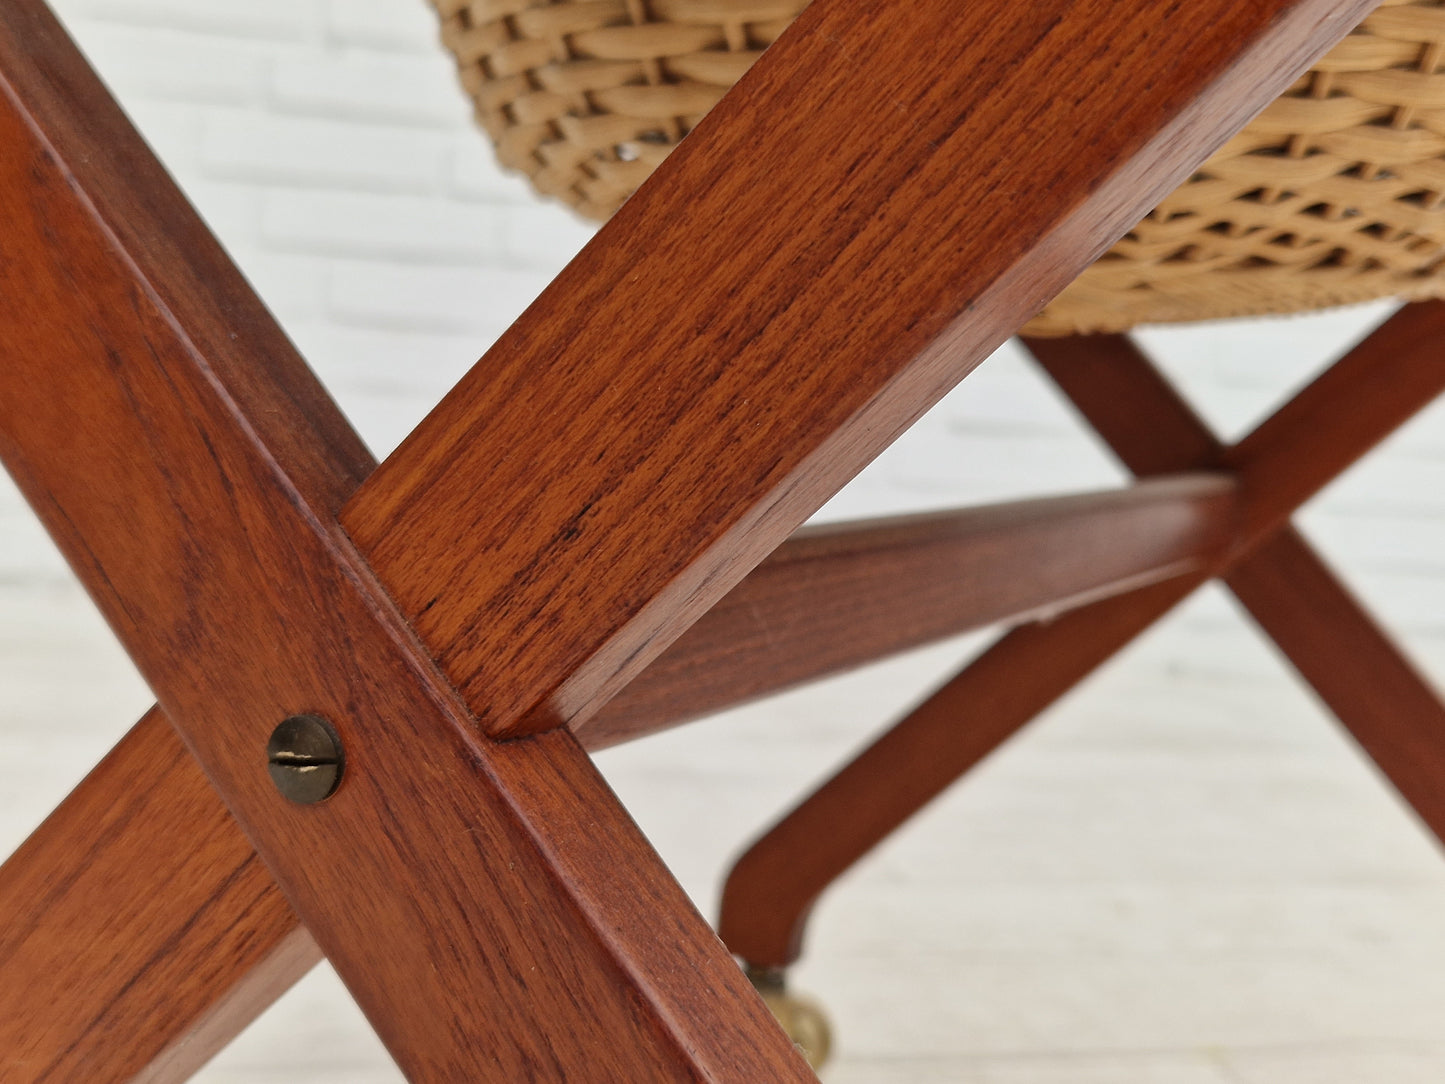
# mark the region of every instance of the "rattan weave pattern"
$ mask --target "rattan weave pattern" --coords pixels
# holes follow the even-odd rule
[[[457,59],[463,84],[475,103],[477,118],[494,142],[502,165],[526,173],[539,192],[564,200],[589,218],[606,219],[637,187],[670,150],[719,99],[807,4],[804,0],[433,0],[441,15],[443,42]]]
[[[1362,24],[1038,315],[1024,330],[1033,334],[1118,331],[1140,324],[1299,311],[1387,296],[1418,298],[1445,292],[1445,0],[1387,0]],[[803,0],[434,0],[443,19],[443,36],[503,165],[527,173],[537,190],[599,220],[609,216],[806,5]]]

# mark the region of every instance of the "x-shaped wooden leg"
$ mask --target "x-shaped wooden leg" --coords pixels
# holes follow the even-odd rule
[[[1237,472],[1243,480],[1243,517],[1233,552],[1219,572],[1224,582],[1432,830],[1445,839],[1445,704],[1287,519],[1296,508],[1445,389],[1445,304],[1429,302],[1406,307],[1236,446],[1225,449],[1131,344],[1125,339],[1030,341],[1030,349],[1130,469],[1147,477],[1188,456],[1195,467],[1207,461]],[[1143,412],[1132,418],[1118,408],[1125,402]],[[1144,425],[1137,419],[1146,415],[1159,421]]]
[[[406,1073],[415,1080],[783,1081],[810,1074],[599,778],[573,734],[838,487],[1363,14],[1355,0],[1212,1],[1166,17],[1145,0],[1108,6],[1065,0],[1000,13],[916,3],[897,21],[837,0],[816,4],[392,459],[375,472],[365,450],[39,3],[14,0],[0,8],[0,348],[0,453],[151,684],[169,721]],[[5,1079],[176,1079],[308,961],[311,949],[222,824],[152,715],[43,837],[26,847],[5,897],[27,916],[5,931]],[[266,737],[281,719],[302,711],[327,716],[346,750],[346,780],[327,803],[291,806],[263,770]],[[1023,115],[1052,137],[979,155]],[[246,936],[249,905],[275,923],[258,943]],[[700,222],[731,224],[732,231],[689,229],[682,205]],[[1076,76],[1066,97],[1049,88],[1064,72]],[[153,898],[169,882],[185,906]]]
[[[1231,511],[1233,541],[1215,567],[1086,606],[1047,623],[1016,628],[849,764],[754,844],[736,864],[725,889],[720,930],[729,946],[756,967],[781,968],[798,958],[809,911],[818,897],[844,870],[1009,737],[1215,574],[1223,579],[1433,830],[1445,839],[1445,705],[1287,521],[1295,509],[1445,389],[1445,304],[1430,302],[1407,306],[1239,444],[1226,449],[1127,337],[1119,336],[1027,340],[1026,345],[1128,468],[1145,479],[1185,471],[1226,471],[1239,482],[1240,505]]]

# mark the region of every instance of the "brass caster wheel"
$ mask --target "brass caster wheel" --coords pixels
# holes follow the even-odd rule
[[[828,1059],[832,1048],[831,1026],[821,1006],[812,999],[794,994],[787,990],[784,970],[775,968],[761,969],[748,968],[748,977],[775,1018],[815,1071],[820,1069]]]

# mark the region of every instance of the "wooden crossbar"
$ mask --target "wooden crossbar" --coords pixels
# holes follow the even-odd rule
[[[965,631],[1050,614],[1212,564],[1233,536],[1235,486],[1226,474],[1201,473],[1104,493],[1026,501],[990,507],[802,529],[756,569],[576,733],[589,748],[604,747]]]

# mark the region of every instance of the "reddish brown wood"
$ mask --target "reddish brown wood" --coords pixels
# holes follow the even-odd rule
[[[1224,577],[1226,584],[1304,678],[1436,836],[1445,841],[1445,702],[1309,545],[1288,526],[1272,535],[1246,560]]]
[[[111,107],[43,10],[17,1],[0,12],[0,67],[8,82],[0,112],[0,216],[6,223],[0,279],[0,452],[156,691],[162,705],[411,1080],[805,1081],[813,1078],[734,965],[566,732],[499,747],[483,740],[330,517],[342,468],[316,425],[270,442],[272,425],[325,394],[290,360],[246,367],[253,349],[286,345],[252,326],[260,306],[231,308],[204,277],[204,260],[175,259],[127,238],[166,232],[154,205],[180,204],[172,187],[139,192],[86,122]],[[341,790],[322,806],[294,807],[280,798],[263,767],[266,736],[282,717],[304,709],[330,716],[347,745],[349,771]],[[193,324],[219,330],[213,342],[187,333]],[[33,976],[15,970],[4,981],[25,986]],[[121,144],[135,138],[118,120]]]
[[[0,869],[0,1080],[66,1082],[184,1081],[321,956],[222,802],[161,714],[152,710]]]
[[[967,510],[804,528],[770,556],[600,712],[577,730],[589,749],[612,744],[969,629],[1039,617],[1192,570],[1216,559],[1233,535],[1233,483],[1226,475],[1181,475],[1113,492],[1027,501]]]
[[[1295,509],[1445,389],[1445,304],[1432,301],[1406,305],[1233,448],[1222,449],[1199,419],[1179,399],[1138,351],[1123,339],[1028,341],[1029,347],[1126,463],[1138,472],[1171,467],[1189,456],[1194,466],[1220,462],[1239,472],[1245,501],[1240,536],[1222,573],[1225,583],[1432,830],[1445,839],[1445,709],[1438,694],[1287,520]]]
[[[68,167],[83,185],[84,196],[117,244],[137,262],[170,270],[147,281],[159,301],[184,320],[184,334],[224,381],[261,439],[281,463],[304,462],[315,468],[305,480],[307,498],[334,512],[375,465],[371,456],[259,299],[101,84],[40,0],[9,0],[0,7],[0,90],[27,118],[25,122],[65,155]],[[141,451],[105,442],[103,434],[77,430],[78,416],[71,424],[73,440],[91,440],[95,454],[136,455]],[[17,210],[26,198],[25,191],[11,191],[5,198]],[[0,234],[7,252],[16,243]]]
[[[1162,6],[1152,0],[1047,0],[1014,6],[931,2],[889,5],[813,4],[344,510],[342,522],[487,732],[510,736],[582,721],[632,678],[838,488],[1369,9],[1369,0],[1212,0]]]
[[[719,932],[730,949],[756,967],[784,967],[800,956],[807,919],[818,896],[849,867],[965,773],[1185,597],[1206,577],[1192,574],[1088,605],[1048,623],[1021,626],[1008,634],[858,756],[748,848],[728,875],[721,904]]]

